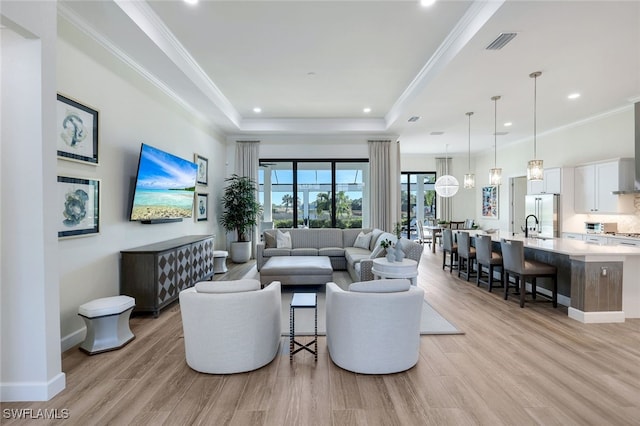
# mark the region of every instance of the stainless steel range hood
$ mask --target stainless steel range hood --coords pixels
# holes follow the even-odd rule
[[[636,102],[634,105],[634,114],[635,130],[634,134],[635,152],[635,171],[634,188],[633,190],[619,191],[613,191],[612,194],[640,194],[640,102]]]

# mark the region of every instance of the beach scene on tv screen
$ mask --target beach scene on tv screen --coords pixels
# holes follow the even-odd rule
[[[131,220],[147,220],[163,218],[187,218],[192,217],[197,168],[196,164],[147,145],[143,145],[141,150],[138,173],[132,209]]]

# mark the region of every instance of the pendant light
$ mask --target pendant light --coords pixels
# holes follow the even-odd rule
[[[497,101],[502,97],[496,95],[491,98],[494,102],[494,168],[490,169],[490,175],[489,177],[490,185],[498,186],[501,185],[502,177],[502,169],[497,167]]]
[[[530,181],[542,181],[544,176],[543,173],[543,160],[538,160],[536,154],[536,141],[536,126],[537,92],[537,78],[542,74],[539,70],[530,74],[529,77],[534,78],[534,128],[533,132],[534,150],[534,159],[528,162],[527,171],[527,179]]]
[[[470,166],[470,156],[471,134],[471,116],[475,113],[471,112],[467,112],[468,120],[469,123],[468,128],[469,129],[468,134],[468,173],[464,175],[463,185],[465,189],[470,189],[475,187],[475,175],[471,173]]]
[[[454,196],[457,192],[459,188],[459,182],[455,177],[448,174],[448,145],[446,145],[445,166],[445,174],[437,179],[435,183],[435,190],[438,195],[442,197],[450,197]]]

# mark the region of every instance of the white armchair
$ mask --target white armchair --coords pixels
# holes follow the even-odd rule
[[[214,281],[197,283],[194,287],[182,291],[179,296],[183,326],[186,361],[191,368],[200,372],[214,374],[228,374],[254,370],[271,362],[277,354],[281,337],[281,285],[276,280],[261,290],[259,280],[238,280],[236,281]]]
[[[418,362],[420,342],[420,325],[424,292],[421,288],[411,286],[409,280],[374,280],[351,284],[349,291],[344,291],[334,283],[326,283],[326,336],[329,353],[333,362],[341,368],[358,373],[371,374],[385,374],[403,371],[412,367]]]

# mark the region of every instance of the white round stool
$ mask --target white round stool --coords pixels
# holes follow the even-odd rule
[[[214,263],[213,270],[214,274],[219,273],[227,273],[226,260],[228,256],[228,252],[220,250],[221,251],[213,251],[213,257]]]
[[[87,329],[85,341],[80,345],[80,349],[91,355],[98,353],[121,348],[129,342],[135,337],[129,327],[129,321],[130,315],[135,305],[135,299],[128,296],[119,296],[107,297],[93,300],[84,304],[79,307],[78,315],[84,319]]]

